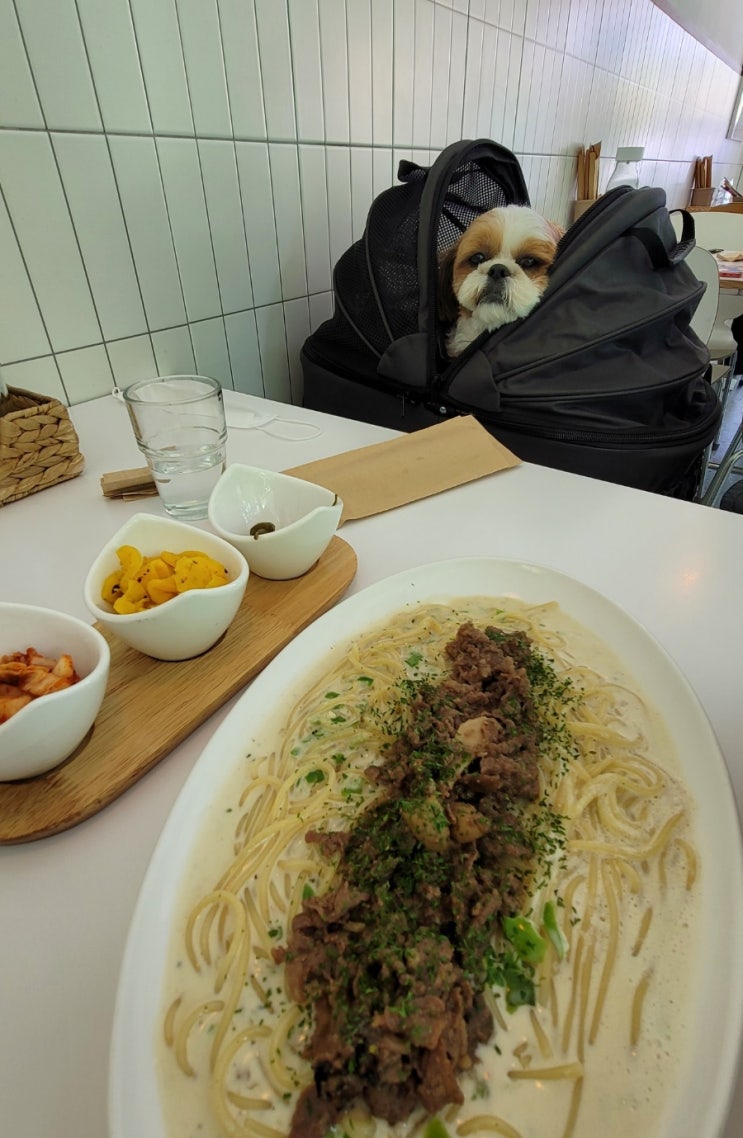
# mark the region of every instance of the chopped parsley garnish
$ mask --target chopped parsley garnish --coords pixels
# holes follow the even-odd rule
[[[564,821],[550,805],[551,774],[564,768],[576,754],[565,711],[581,697],[524,633],[492,627],[480,630],[465,622],[446,650],[452,666],[435,674],[429,657],[420,673],[403,675],[384,705],[364,706],[355,725],[362,748],[372,741],[377,752],[373,778],[349,778],[347,770],[339,771],[340,793],[354,819],[343,839],[334,891],[346,890],[336,912],[330,902],[319,943],[325,947],[310,960],[303,990],[309,1004],[323,998],[331,1009],[333,1032],[351,1047],[340,1064],[345,1072],[374,1079],[374,1056],[365,1045],[370,1024],[383,1012],[401,1025],[387,1029],[406,1038],[412,1048],[425,1045],[426,1020],[420,1009],[421,991],[441,996],[465,983],[477,996],[486,987],[501,987],[507,1010],[535,1004],[535,969],[551,944],[559,951],[561,933],[552,907],[546,905],[541,918],[523,912],[532,894],[549,879],[564,850]],[[333,740],[333,726],[347,721],[338,704],[330,710],[327,738]],[[418,669],[425,653],[411,649],[403,660],[407,669]],[[320,768],[304,776],[309,783],[324,781],[325,773]],[[350,757],[338,751],[330,756],[337,769]],[[426,1138],[443,1138],[447,1130],[442,1129],[426,1129]],[[304,886],[303,902],[315,896],[310,886]],[[322,913],[320,901],[307,912]]]

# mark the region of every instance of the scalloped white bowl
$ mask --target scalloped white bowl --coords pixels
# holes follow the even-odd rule
[[[0,726],[0,781],[30,778],[52,769],[68,758],[93,726],[103,700],[109,676],[110,654],[107,641],[93,626],[65,613],[37,606],[0,602],[0,656],[25,651],[31,646],[44,655],[56,658],[67,652],[71,657],[80,680],[66,689],[36,698]]]
[[[293,579],[307,572],[326,549],[338,527],[343,507],[342,501],[332,490],[292,476],[242,464],[231,464],[221,476],[210,496],[208,516],[215,531],[243,554],[253,572],[264,578],[279,580]]]
[[[249,575],[248,564],[240,552],[220,537],[180,521],[146,514],[136,514],[115,533],[103,548],[89,570],[84,587],[85,604],[98,622],[131,647],[151,657],[166,661],[184,660],[202,654],[217,642],[232,622],[242,601]],[[194,549],[205,553],[225,566],[229,574],[227,583],[215,588],[190,590],[144,612],[118,615],[100,594],[107,576],[120,566],[116,550],[123,545],[132,545],[146,556],[155,556],[167,549],[176,553]]]

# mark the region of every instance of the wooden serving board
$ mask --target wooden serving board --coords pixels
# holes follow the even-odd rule
[[[0,845],[36,840],[70,828],[101,810],[136,782],[230,698],[241,690],[290,640],[339,599],[355,576],[357,562],[354,550],[337,535],[311,571],[292,581],[270,581],[251,574],[241,607],[223,638],[203,656],[180,662],[159,662],[134,650],[103,629],[111,651],[110,677],[101,710],[89,735],[63,764],[36,778],[0,783]]]

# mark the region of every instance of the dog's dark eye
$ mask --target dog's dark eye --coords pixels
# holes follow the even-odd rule
[[[527,270],[539,267],[542,263],[538,258],[531,256],[525,256],[517,259],[517,264],[523,269]]]
[[[469,263],[476,267],[483,263],[487,259],[485,254],[481,252],[475,252],[469,259]]]

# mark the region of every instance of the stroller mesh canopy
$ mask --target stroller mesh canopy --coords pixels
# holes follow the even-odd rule
[[[454,171],[439,207],[440,211],[432,236],[427,232],[420,233],[421,203],[428,170],[406,160],[400,163],[398,177],[401,183],[380,194],[373,203],[369,212],[364,236],[350,247],[337,262],[334,275],[336,306],[334,329],[350,348],[362,349],[358,339],[378,356],[382,355],[393,341],[419,331],[419,304],[426,283],[419,278],[420,244],[425,243],[424,257],[435,264],[438,254],[457,240],[472,221],[484,211],[516,201],[512,189],[499,178],[492,161],[475,158],[465,162]],[[523,195],[517,204],[528,204],[528,199]]]
[[[510,204],[514,201],[490,170],[485,169],[476,161],[466,163],[455,172],[443,203],[438,227],[436,252],[440,253],[458,240],[461,235],[477,216],[491,209]]]

